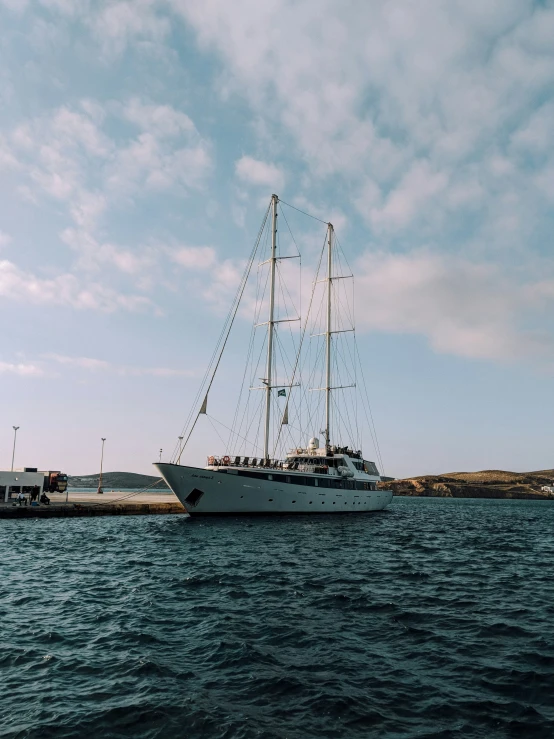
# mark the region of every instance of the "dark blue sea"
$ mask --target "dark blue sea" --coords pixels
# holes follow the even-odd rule
[[[27,739],[83,737],[154,739],[172,737],[241,738],[381,737],[385,739],[479,737],[554,737],[554,502],[396,498],[386,512],[323,517],[190,519],[183,516],[166,516],[0,521],[1,578],[0,583],[0,736]]]

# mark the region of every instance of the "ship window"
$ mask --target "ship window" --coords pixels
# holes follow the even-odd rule
[[[255,470],[242,470],[232,470],[232,472],[236,473],[240,476],[250,477],[250,478],[266,480],[268,479],[268,474]]]
[[[273,502],[273,499],[268,499],[269,502]]]
[[[268,474],[267,477],[268,480],[273,480],[273,476],[272,474]]]
[[[282,474],[273,474],[272,477],[273,481],[283,483],[288,481],[286,476]]]
[[[305,478],[302,476],[295,476],[293,479],[296,484],[301,485],[305,485]]]
[[[291,476],[288,475],[284,477],[286,477],[286,483],[290,483],[291,481]]]
[[[309,504],[312,504],[312,501],[309,501]]]
[[[294,501],[293,499],[292,503],[296,503],[295,499]]]

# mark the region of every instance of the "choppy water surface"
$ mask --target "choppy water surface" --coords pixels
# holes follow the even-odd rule
[[[547,502],[396,499],[385,513],[353,516],[198,520],[168,516],[0,522],[2,561],[0,632],[0,737],[135,737],[141,739],[160,737],[387,737],[552,737],[554,733],[554,505]]]

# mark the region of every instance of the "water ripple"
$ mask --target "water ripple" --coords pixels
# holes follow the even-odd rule
[[[554,546],[554,505],[539,501],[398,499],[382,514],[322,518],[228,519],[196,520],[166,516],[2,522],[0,550],[11,553],[0,586],[0,668],[2,676],[0,736],[12,739],[71,739],[78,737],[153,739],[176,737],[308,739],[318,737],[440,738],[553,737],[552,675],[554,668],[554,579],[551,575]]]

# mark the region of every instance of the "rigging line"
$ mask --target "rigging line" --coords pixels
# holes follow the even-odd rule
[[[250,372],[252,373],[250,376],[250,384],[253,385],[254,378],[253,376],[259,365],[261,356],[265,347],[267,335],[265,335],[260,349],[260,353],[255,368],[253,364],[254,355],[252,351],[252,364],[250,367]],[[246,403],[238,429],[240,431],[242,430],[245,419],[248,420],[248,410],[250,402],[250,394],[249,392],[247,404]],[[234,422],[233,429],[236,427]]]
[[[232,441],[232,436],[238,420],[238,416],[240,405],[242,398],[244,390],[247,372],[250,360],[252,353],[254,342],[254,328],[252,328],[248,351],[242,379],[240,392],[232,422],[232,430],[228,443],[230,448]]]
[[[380,450],[380,446],[378,440],[377,433],[370,404],[369,399],[365,377],[357,343],[355,341],[355,347],[358,358],[364,388],[366,397],[367,405],[369,409],[369,414],[371,419],[371,423],[373,427],[373,432],[375,439],[375,447],[384,476],[385,470]]]
[[[112,504],[135,496],[143,493],[149,490],[157,485],[161,482],[165,482],[162,478],[158,478],[155,482],[144,488],[138,491],[135,491],[124,496],[116,499],[96,502],[87,503],[87,506],[91,506]]]
[[[259,305],[258,314],[255,314],[251,329],[248,349],[240,391],[233,418],[232,425],[233,433],[235,429],[238,419],[239,412],[246,379],[247,372],[251,366],[250,363],[253,356],[256,332],[256,325],[259,319],[259,315],[261,308],[262,301],[260,299],[261,284],[260,271],[258,270],[257,278],[256,299],[255,305]],[[229,438],[229,448],[231,448],[232,440],[232,435]],[[242,420],[239,428],[240,429],[242,425]]]
[[[307,313],[306,319],[299,346],[289,389],[289,393],[290,395],[290,390],[293,384],[300,359],[302,348],[308,325],[308,319],[310,315],[311,308],[318,276],[322,261],[327,237],[327,233],[325,234],[324,243],[320,255],[320,257],[313,286]],[[282,425],[281,426],[274,443],[274,454],[275,454],[281,433]]]
[[[298,208],[282,200],[279,200],[279,202],[313,219],[325,224],[326,225],[330,225],[325,221],[317,217]]]
[[[230,430],[229,428],[218,419],[215,417],[208,414],[205,415],[211,420],[214,421],[222,426],[228,430]],[[240,436],[239,438],[248,443],[252,443],[248,438]],[[256,446],[258,445],[254,445],[258,448],[261,448]],[[239,435],[237,434],[236,434],[237,436]],[[224,444],[226,443],[224,442],[223,442]]]
[[[287,315],[288,309],[285,293],[285,290],[290,302],[290,312],[292,313],[294,310],[294,301],[288,288],[280,265],[277,263],[277,271],[279,279],[279,288],[283,301],[284,314]]]
[[[233,306],[238,297],[240,303],[239,295],[242,282],[247,277],[246,268],[241,281],[238,287],[231,307],[223,325],[205,373],[192,405],[188,416],[182,431],[183,436],[190,423],[196,406],[202,396],[204,389],[220,345],[233,312]],[[269,204],[260,228],[250,259],[252,263],[254,258],[264,231],[271,205]],[[172,460],[175,457],[179,448],[176,443],[172,456]],[[182,453],[184,447],[180,449],[179,460]],[[188,434],[187,441],[190,437],[190,433]],[[197,416],[194,423],[198,420]]]
[[[206,392],[206,396],[211,388],[224,351],[242,298],[260,241],[263,233],[270,209],[270,204],[266,211],[264,219],[259,231],[257,240],[253,249],[249,263],[246,265],[242,280],[236,293],[234,313],[231,308],[229,323],[227,333],[219,354],[219,356]],[[179,465],[182,453],[188,442],[200,415],[199,411],[184,444],[180,449],[177,461]]]
[[[206,414],[208,420],[214,431],[220,440],[223,445],[223,448],[226,453],[227,451],[225,443],[225,442],[221,436],[220,435],[213,423],[211,417]]]
[[[340,251],[349,269],[351,274],[354,275],[354,272],[347,259],[346,254],[340,242],[340,240],[336,234],[335,233],[335,237],[337,242],[339,246]]]
[[[284,218],[290,234],[294,244],[297,249],[298,254],[300,257],[300,251],[296,242],[294,236],[286,218],[285,212],[284,212],[282,208],[280,208],[280,210]],[[280,203],[282,201],[279,201],[279,205]]]

